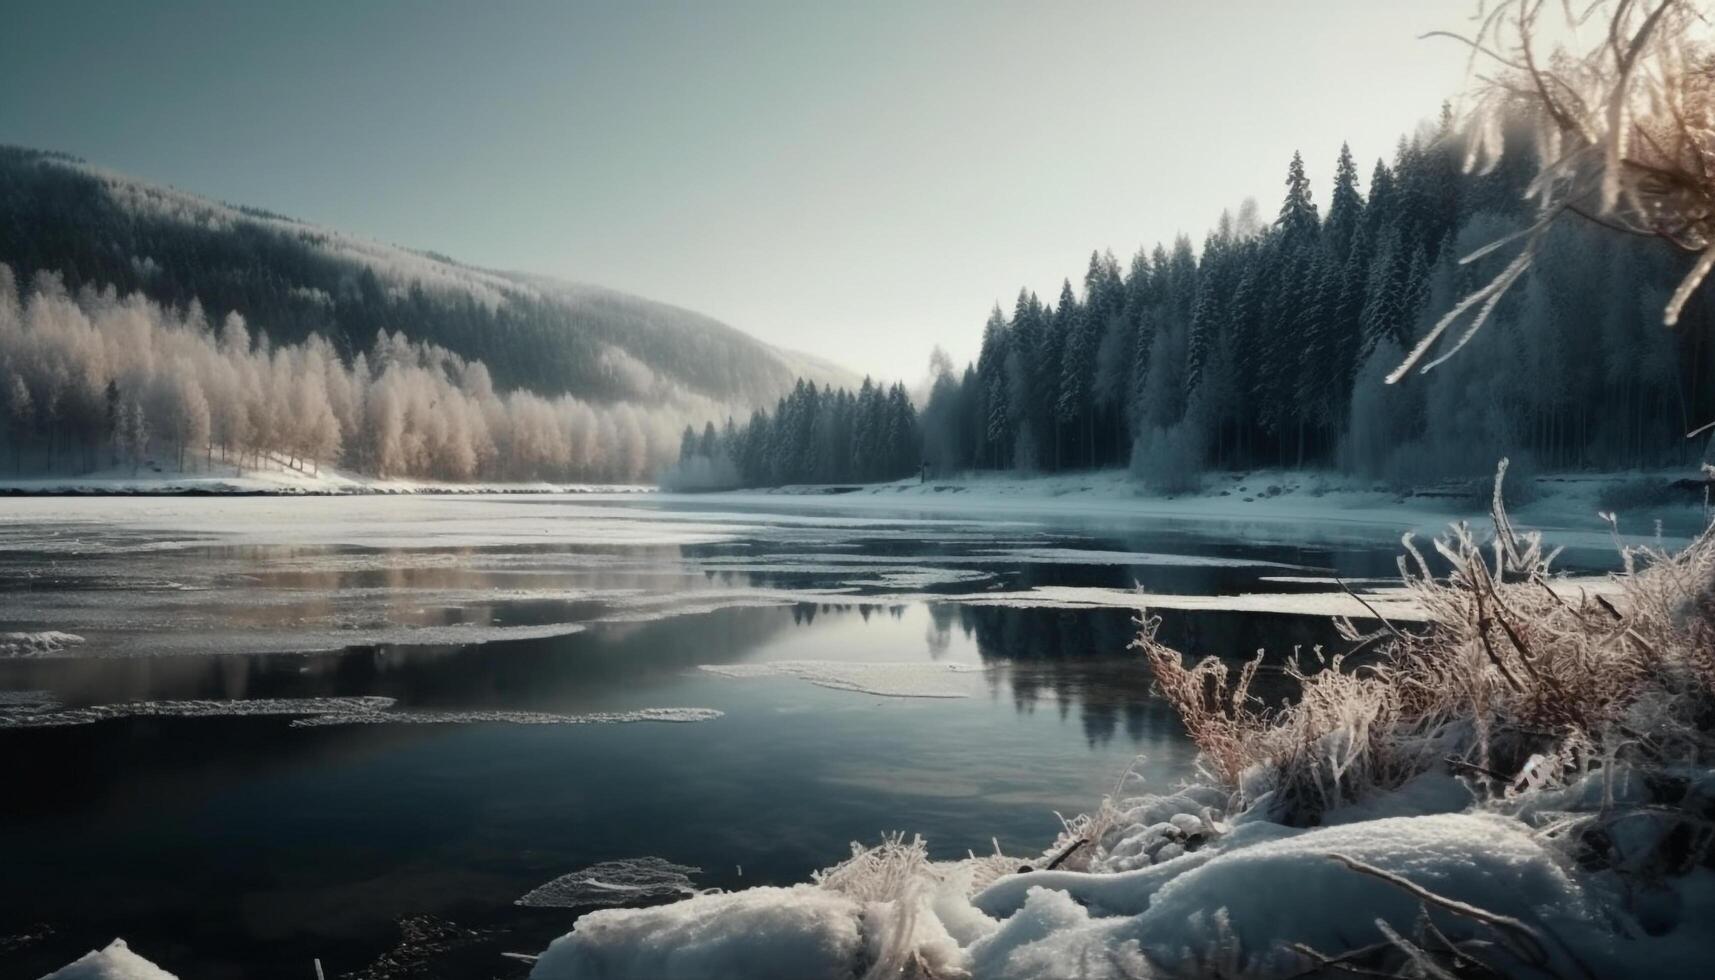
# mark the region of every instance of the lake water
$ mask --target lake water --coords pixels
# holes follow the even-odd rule
[[[1319,590],[1318,576],[1360,581],[1393,575],[1397,528],[1167,523],[1145,518],[929,513],[812,499],[487,497],[16,499],[0,504],[0,976],[34,977],[118,936],[183,978],[310,977],[317,956],[330,976],[520,977],[527,968],[499,952],[537,952],[578,913],[512,904],[535,886],[598,862],[651,856],[698,868],[702,888],[795,882],[892,829],[925,835],[933,855],[1040,852],[1066,816],[1093,806],[1129,767],[1158,789],[1189,775],[1192,756],[1177,722],[1125,648],[1134,631],[1131,589],[1204,595]],[[1331,625],[1313,616],[1165,612],[1163,634],[1182,649],[1233,657],[1332,640]],[[315,713],[411,716],[426,723],[294,724]],[[623,721],[655,709],[707,709],[696,722]],[[519,724],[547,715],[584,719],[582,724]]]

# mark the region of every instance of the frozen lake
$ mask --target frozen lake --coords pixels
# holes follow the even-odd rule
[[[1177,722],[1127,651],[1138,587],[1189,596],[1328,594],[1340,580],[1371,586],[1393,576],[1398,528],[1177,522],[1141,517],[962,513],[789,498],[606,497],[38,498],[0,500],[0,869],[0,975],[34,977],[120,935],[184,977],[308,977],[318,956],[330,976],[521,976],[500,950],[534,951],[571,926],[575,910],[514,905],[536,886],[599,862],[648,857],[697,868],[696,887],[795,882],[887,830],[924,834],[934,855],[1038,852],[1067,815],[1091,807],[1130,765],[1152,786],[1172,785],[1192,763]],[[1331,623],[1314,615],[1205,609],[1164,611],[1164,636],[1185,650],[1236,658],[1332,640]],[[412,972],[413,957],[433,951],[440,969]],[[1601,550],[1572,555],[1590,569],[1607,563]]]

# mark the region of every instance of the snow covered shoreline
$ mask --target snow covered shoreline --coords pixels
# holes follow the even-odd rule
[[[329,469],[313,472],[284,468],[240,469],[218,462],[208,468],[177,473],[144,469],[134,474],[128,467],[79,475],[0,476],[0,497],[37,496],[341,496],[415,494],[421,495],[586,494],[652,493],[654,487],[626,484],[582,484],[482,482],[467,483],[375,478]]]
[[[155,496],[586,495],[648,494],[664,498],[783,507],[969,512],[1019,515],[1061,514],[1083,517],[1151,517],[1169,520],[1302,522],[1332,525],[1367,525],[1434,532],[1453,519],[1482,516],[1487,510],[1486,498],[1463,487],[1426,487],[1405,494],[1358,478],[1320,471],[1275,470],[1209,474],[1200,493],[1168,495],[1151,490],[1123,469],[1046,475],[973,473],[926,481],[908,480],[874,484],[804,485],[680,495],[642,484],[465,483],[375,478],[332,470],[310,473],[284,468],[242,471],[217,463],[207,471],[133,473],[127,468],[74,476],[0,476],[0,497]],[[1599,525],[1598,510],[1618,510],[1625,533],[1645,537],[1659,519],[1668,535],[1687,537],[1703,525],[1702,505],[1695,492],[1695,471],[1678,470],[1552,473],[1531,479],[1528,500],[1511,508],[1520,521],[1541,528],[1588,530]],[[1677,485],[1671,499],[1637,506],[1603,507],[1603,493],[1651,480],[1660,486]]]
[[[920,482],[914,479],[881,484],[809,485],[718,492],[700,496],[746,506],[939,514],[977,513],[1030,519],[1048,516],[1084,521],[1134,520],[1267,526],[1291,529],[1295,537],[1308,527],[1330,532],[1347,529],[1394,538],[1407,530],[1430,538],[1461,519],[1479,523],[1487,518],[1489,506],[1487,481],[1418,488],[1406,494],[1367,480],[1323,471],[1275,470],[1208,474],[1199,493],[1168,495],[1150,489],[1124,469],[1042,475],[976,473]],[[1670,470],[1548,473],[1518,478],[1509,493],[1509,510],[1520,524],[1555,533],[1555,542],[1605,548],[1614,541],[1603,511],[1614,512],[1624,544],[1685,544],[1706,525],[1701,478],[1694,467]],[[1652,500],[1626,491],[1645,487],[1659,496]]]

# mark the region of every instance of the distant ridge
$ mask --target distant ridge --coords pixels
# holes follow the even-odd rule
[[[436,252],[389,245],[252,206],[224,203],[101,168],[67,153],[0,145],[0,258],[26,282],[38,271],[58,272],[73,291],[88,283],[143,293],[160,302],[185,306],[194,301],[216,317],[234,309],[277,342],[294,342],[318,331],[348,355],[371,346],[378,330],[400,331],[488,364],[498,386],[527,388],[546,395],[571,394],[596,402],[664,400],[696,395],[738,410],[771,404],[800,378],[841,385],[854,384],[853,374],[818,358],[773,347],[706,315],[603,287],[475,267]]]

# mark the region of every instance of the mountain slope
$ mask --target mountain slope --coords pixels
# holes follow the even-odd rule
[[[849,385],[851,374],[817,359],[772,347],[708,316],[608,289],[473,267],[436,254],[387,245],[256,209],[228,205],[104,170],[63,154],[0,146],[0,258],[26,282],[36,271],[58,271],[73,291],[86,283],[142,292],[160,303],[183,305],[197,300],[212,316],[235,310],[277,342],[294,342],[319,331],[347,355],[370,347],[380,329],[399,331],[487,364],[498,386],[526,388],[547,395],[569,393],[596,402],[662,400],[690,394],[738,409],[771,403],[801,377]]]

